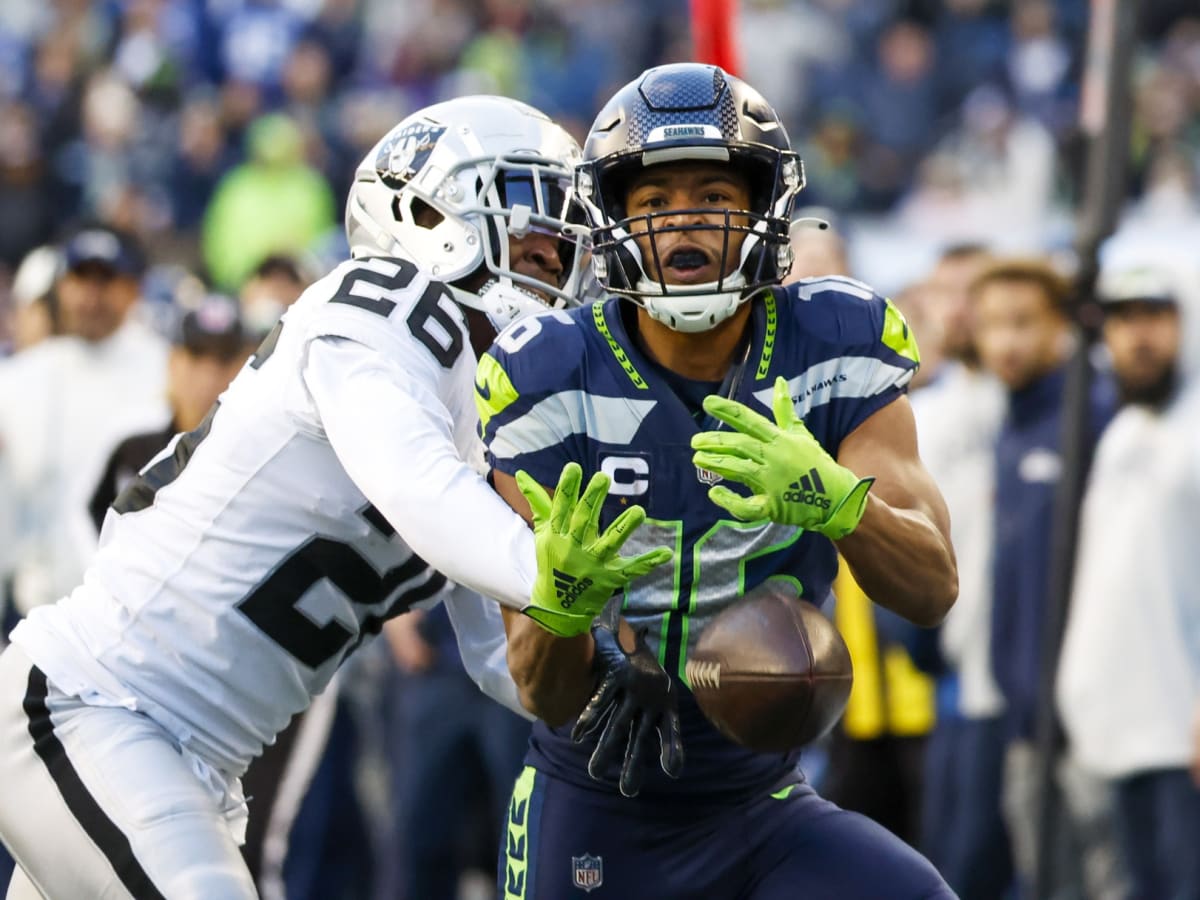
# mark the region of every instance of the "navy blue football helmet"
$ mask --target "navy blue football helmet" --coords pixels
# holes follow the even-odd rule
[[[804,185],[803,167],[775,110],[755,89],[713,65],[682,63],[651,68],[619,90],[598,115],[587,138],[575,181],[576,193],[593,227],[593,269],[598,280],[609,292],[629,298],[676,331],[705,331],[729,316],[745,301],[784,278],[792,263],[788,232],[793,199]],[[641,168],[684,160],[729,163],[748,179],[751,189],[750,209],[725,211],[724,223],[679,225],[664,225],[663,217],[680,215],[680,209],[629,217],[625,208],[625,190]],[[721,259],[719,280],[702,284],[668,285],[654,259],[648,267],[633,235],[654,237],[670,230],[724,229],[724,255],[731,253],[730,234],[744,232],[736,265]],[[713,209],[695,211],[712,217]]]

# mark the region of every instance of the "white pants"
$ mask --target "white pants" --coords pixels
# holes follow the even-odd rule
[[[172,738],[150,718],[124,708],[89,706],[58,691],[18,648],[12,645],[0,654],[0,837],[37,891],[50,900],[129,898],[167,898],[171,900],[239,900],[257,895],[219,802],[212,789],[198,778]],[[30,897],[29,886],[19,874],[13,878],[12,897]]]

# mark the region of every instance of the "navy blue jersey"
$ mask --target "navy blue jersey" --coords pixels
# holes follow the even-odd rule
[[[601,470],[613,479],[603,512],[606,523],[632,502],[645,506],[648,521],[625,545],[625,556],[663,545],[674,548],[676,559],[628,586],[622,612],[634,628],[648,628],[648,640],[665,669],[682,682],[688,652],[710,619],[768,577],[789,580],[804,598],[820,603],[828,596],[837,565],[834,545],[821,535],[765,521],[747,523],[733,520],[706,496],[719,477],[693,465],[690,439],[697,431],[725,427],[713,419],[693,415],[694,407],[677,395],[660,369],[643,355],[627,329],[634,307],[614,299],[565,312],[555,311],[525,319],[503,333],[480,363],[476,379],[483,434],[491,466],[510,475],[521,469],[552,488],[565,462],[580,462],[586,477]],[[916,345],[898,309],[862,284],[842,277],[802,281],[754,300],[747,345],[720,390],[770,417],[774,382],[780,374],[790,382],[796,409],[820,443],[835,457],[842,440],[865,419],[903,393],[917,366]],[[687,761],[682,779],[648,781],[643,794],[678,791],[756,791],[775,782],[795,764],[795,756],[754,754],[725,740],[703,718],[687,690],[680,704]],[[531,764],[584,785],[590,746],[572,746],[566,729],[556,730],[535,726]]]

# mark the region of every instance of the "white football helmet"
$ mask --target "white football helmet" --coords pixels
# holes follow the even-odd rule
[[[578,304],[576,293],[586,263],[589,231],[572,200],[573,167],[582,158],[578,142],[541,112],[521,102],[496,96],[467,96],[429,106],[407,117],[380,141],[359,166],[347,201],[346,228],[352,256],[404,257],[449,287],[458,302],[486,313],[498,331],[527,312]],[[550,285],[510,268],[508,235],[521,237],[532,229],[557,236],[563,273],[560,285]],[[490,276],[479,286],[478,274],[484,271]],[[474,290],[461,284],[470,277]]]

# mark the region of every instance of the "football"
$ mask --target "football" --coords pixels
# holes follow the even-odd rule
[[[741,745],[760,752],[781,752],[801,747],[825,733],[843,714],[854,678],[849,651],[839,632],[815,605],[798,598],[793,590],[779,582],[767,582],[751,591],[716,617],[703,632],[686,665],[684,673],[701,710],[720,732]]]

